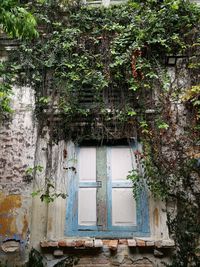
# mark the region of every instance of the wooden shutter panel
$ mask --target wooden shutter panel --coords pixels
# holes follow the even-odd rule
[[[96,225],[96,188],[79,188],[78,203],[78,224],[84,226],[92,226]]]
[[[132,152],[132,149],[128,147],[112,147],[110,150],[110,174],[111,178],[112,196],[112,226],[135,226],[137,222],[136,219],[136,202],[133,197],[132,186],[131,182],[127,180],[127,176],[129,172],[134,168],[136,168],[136,164],[135,159]]]
[[[113,188],[112,193],[112,225],[115,226],[135,226],[136,224],[136,203],[134,199],[133,198],[133,193],[131,188]]]
[[[78,224],[81,226],[92,226],[96,225],[96,190],[97,192],[96,185],[96,148],[94,147],[81,147],[78,154],[78,173],[79,177],[78,200]]]

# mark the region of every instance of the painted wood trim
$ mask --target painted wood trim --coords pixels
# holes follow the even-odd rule
[[[107,169],[106,152],[106,147],[102,146],[97,148],[97,156],[96,160],[97,168],[97,183],[98,183],[102,186],[98,186],[97,189],[97,225],[99,232],[100,230],[104,231],[107,230],[107,198],[106,200],[107,192],[107,184],[106,186],[107,180]]]
[[[150,235],[149,233],[145,233],[137,231],[132,231],[128,230],[124,231],[93,231],[87,230],[83,229],[85,230],[73,231],[67,232],[67,237],[90,237],[103,238],[107,238],[111,239],[116,238],[121,238],[126,239],[124,238],[142,237],[149,237]]]
[[[93,188],[102,187],[100,186],[102,185],[97,182],[89,182],[85,181],[87,182],[79,182],[79,188]]]
[[[74,218],[76,215],[75,198],[75,190],[76,186],[75,181],[75,174],[70,167],[71,167],[72,163],[71,162],[73,158],[73,167],[77,168],[77,160],[76,153],[74,145],[70,142],[67,146],[68,156],[67,164],[68,172],[67,170],[68,189],[67,193],[68,195],[67,200],[66,219],[65,233],[66,235],[73,230]]]
[[[89,226],[79,225],[78,220],[78,196],[79,188],[95,188],[99,185],[98,184],[97,182],[83,181],[85,182],[79,182],[79,162],[77,162],[77,171],[75,179],[76,181],[76,188],[72,189],[76,191],[75,201],[74,205],[76,210],[76,216],[75,214],[73,225],[74,225],[73,230],[77,231],[78,230],[86,230],[93,231],[98,230],[97,227],[98,226],[93,225]],[[80,148],[82,147],[76,147],[77,160],[79,158]]]
[[[112,188],[132,188],[132,182],[128,181],[126,182],[112,182]]]
[[[116,233],[119,232],[125,232],[126,234],[126,231],[135,232],[139,232],[140,229],[139,228],[137,224],[139,218],[141,214],[138,211],[138,204],[136,200],[136,217],[137,215],[136,221],[136,225],[134,226],[113,226],[112,223],[112,189],[115,188],[127,188],[132,187],[131,183],[128,181],[116,181],[118,182],[112,181],[111,166],[111,153],[112,145],[111,147],[107,147],[107,189],[108,209],[108,231]],[[135,149],[135,144],[131,144],[130,149],[133,150]],[[124,148],[122,147],[126,148],[128,146],[120,146],[120,147]]]
[[[107,174],[108,178],[106,183],[107,189],[99,192],[101,194],[106,194],[105,199],[107,203],[107,229],[105,226],[105,231],[99,230],[98,226],[78,226],[78,209],[77,205],[78,201],[77,195],[79,186],[88,187],[87,182],[82,183],[78,184],[78,175],[76,175],[70,170],[68,175],[69,181],[69,192],[70,192],[67,203],[66,222],[65,234],[70,237],[75,236],[89,236],[94,237],[119,238],[142,237],[146,237],[150,236],[149,218],[148,197],[146,190],[141,193],[140,196],[136,202],[137,226],[129,226],[131,227],[123,226],[112,226],[112,188],[117,187],[125,187],[129,188],[130,184],[125,182],[122,183],[118,182],[114,182],[112,184],[110,173],[110,155],[109,155],[111,147],[106,147],[105,150],[107,152],[105,157],[107,162],[106,165]],[[99,187],[98,182],[89,182],[91,187]],[[138,149],[138,147],[134,145],[132,150]],[[78,154],[78,147],[76,151]]]

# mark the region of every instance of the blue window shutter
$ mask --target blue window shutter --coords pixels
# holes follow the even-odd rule
[[[129,168],[135,168],[134,155],[134,151],[136,147],[121,146],[107,147],[104,146],[100,147],[80,147],[77,151],[77,157],[78,161],[77,168],[77,174],[71,179],[67,209],[66,232],[66,236],[81,236],[104,237],[122,237],[145,236],[149,236],[149,224],[148,199],[145,190],[141,194],[137,201],[134,200],[132,194],[132,184],[126,178]],[[91,153],[91,159],[87,154],[87,148]],[[130,162],[129,153],[132,159]],[[92,209],[93,213],[89,214]],[[95,164],[95,168],[91,166]]]

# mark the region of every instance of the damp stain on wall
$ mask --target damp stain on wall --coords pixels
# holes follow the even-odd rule
[[[0,194],[0,236],[5,237],[11,237],[17,234],[19,234],[18,231],[16,221],[17,214],[19,213],[19,209],[21,208],[22,204],[21,196],[19,195],[8,195]]]

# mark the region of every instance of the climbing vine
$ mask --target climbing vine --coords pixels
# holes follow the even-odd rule
[[[15,83],[30,85],[35,89],[37,102],[36,111],[42,129],[44,125],[49,125],[52,142],[62,138],[88,139],[117,139],[123,137],[129,138],[137,134],[143,145],[143,151],[136,151],[137,164],[144,167],[132,171],[128,178],[132,180],[135,195],[144,183],[155,197],[160,197],[167,201],[175,201],[177,205],[177,215],[173,217],[169,215],[168,221],[170,230],[176,242],[177,249],[171,266],[200,266],[199,246],[200,228],[199,216],[200,208],[199,172],[200,86],[199,74],[200,64],[199,52],[200,42],[200,8],[186,0],[167,0],[161,1],[153,0],[139,1],[135,0],[127,3],[107,8],[101,7],[89,7],[78,2],[68,3],[67,7],[59,4],[55,1],[35,5],[35,15],[38,21],[40,37],[32,43],[24,39],[17,52],[10,53],[10,59],[4,67],[8,73],[14,74]],[[4,103],[8,105],[9,99],[5,98]],[[176,62],[170,63],[170,58]]]

